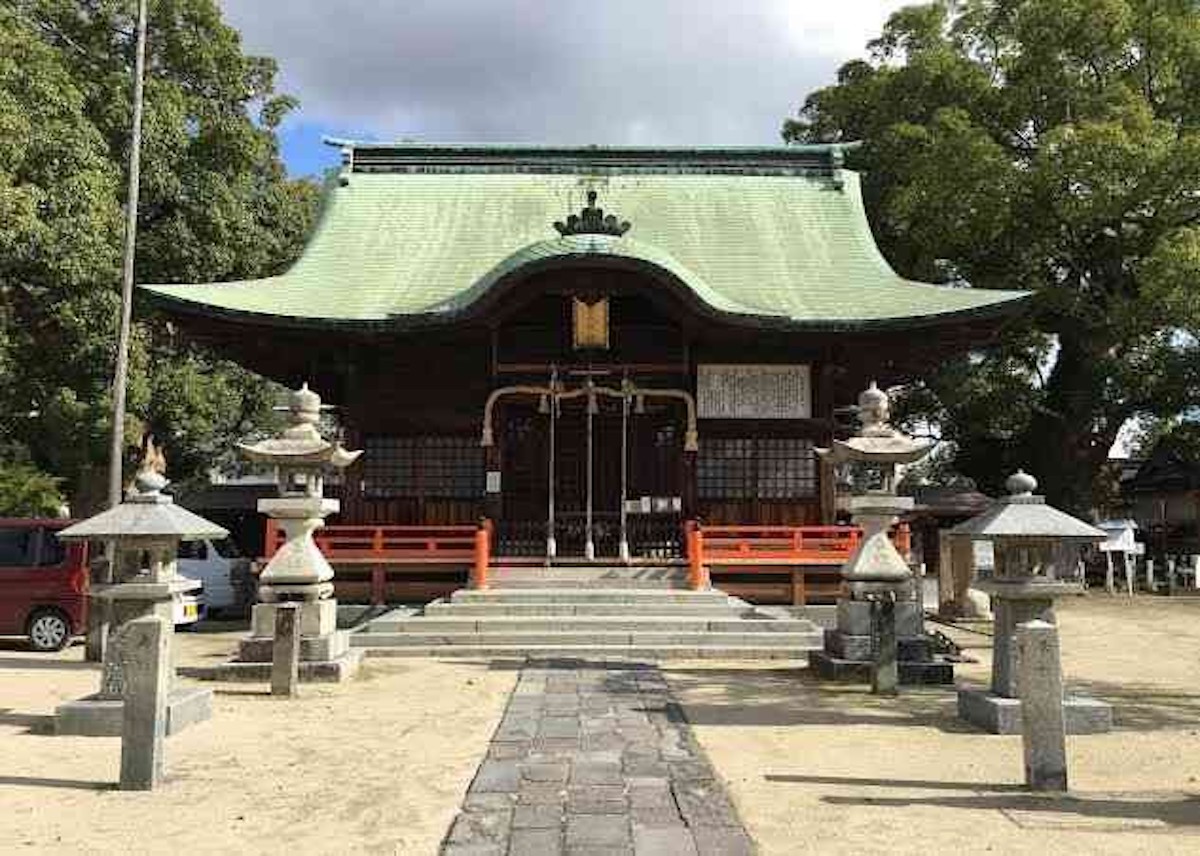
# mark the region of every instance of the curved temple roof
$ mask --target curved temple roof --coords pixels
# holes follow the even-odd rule
[[[809,146],[756,149],[672,149],[342,144],[345,163],[338,181],[331,181],[320,221],[301,258],[282,275],[251,281],[188,285],[142,285],[161,304],[175,311],[238,316],[265,324],[397,326],[446,323],[468,316],[479,297],[529,266],[593,260],[651,268],[690,292],[704,310],[727,321],[829,330],[914,326],[1005,313],[1029,293],[928,285],[899,278],[878,251],[865,216],[857,174],[842,170],[840,146]],[[633,225],[626,235],[557,235],[553,223],[581,210],[588,189],[598,190],[600,207]]]

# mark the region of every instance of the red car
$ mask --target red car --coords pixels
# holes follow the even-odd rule
[[[0,519],[0,635],[25,635],[36,651],[56,651],[65,647],[73,637],[85,632],[88,583],[88,545],[81,543],[63,544],[54,534],[74,521],[61,519]]]

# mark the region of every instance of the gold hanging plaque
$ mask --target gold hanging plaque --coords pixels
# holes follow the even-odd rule
[[[573,345],[576,350],[589,349],[607,350],[609,346],[609,305],[607,297],[590,303],[576,297],[573,300]]]

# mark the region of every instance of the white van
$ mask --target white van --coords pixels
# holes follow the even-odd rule
[[[249,560],[240,556],[235,544],[227,538],[216,541],[206,539],[181,542],[178,553],[178,574],[200,581],[203,587],[203,600],[207,613],[226,613],[244,610],[249,605],[249,593],[252,589]]]

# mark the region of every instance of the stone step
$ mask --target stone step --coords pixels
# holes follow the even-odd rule
[[[652,616],[734,618],[754,612],[751,606],[721,603],[696,605],[685,603],[603,603],[581,602],[541,603],[519,603],[455,602],[436,601],[425,605],[424,612],[426,616],[446,617],[450,616],[539,617],[548,618],[578,616],[604,617],[613,616]]]
[[[612,589],[618,582],[620,588],[625,589],[685,591],[690,588],[686,578],[681,580],[659,579],[633,579],[623,578],[618,580],[602,577],[593,577],[570,579],[564,579],[539,576],[535,577],[488,578],[491,589],[507,591],[529,589],[545,589],[551,587],[563,590],[581,590]]]
[[[454,592],[451,597],[451,603],[520,604],[663,604],[668,603],[718,605],[730,602],[728,596],[717,590],[694,591],[682,590],[587,588],[568,590],[560,588],[538,588],[513,590],[496,589],[474,590],[462,589]]]
[[[535,646],[507,645],[463,645],[459,646],[403,646],[365,649],[364,653],[369,657],[503,657],[540,659],[579,658],[664,660],[674,659],[782,660],[807,662],[807,652],[793,648],[752,645],[737,646],[731,645],[693,646],[681,645],[643,646],[600,645],[557,645]]]
[[[504,557],[497,558],[493,557],[490,564],[490,569],[505,571],[551,571],[557,573],[570,573],[592,571],[634,572],[667,571],[686,571],[688,564],[687,559],[649,561],[645,560],[634,560],[628,565],[612,559],[582,560],[555,559],[551,565],[547,565],[544,560],[532,560],[525,562],[517,562]]]
[[[492,589],[582,589],[609,588],[632,589],[688,589],[689,579],[686,568],[651,566],[518,567],[493,567],[488,574]]]
[[[613,646],[654,648],[671,646],[712,647],[780,647],[806,651],[822,648],[822,634],[787,632],[772,633],[689,631],[626,631],[595,630],[591,631],[525,632],[417,632],[356,634],[352,641],[354,647],[464,646],[515,646],[523,648],[554,646]]]
[[[821,631],[812,622],[801,619],[706,617],[649,615],[637,617],[623,615],[540,617],[478,615],[457,617],[402,617],[391,619],[386,616],[373,620],[364,631],[369,635],[395,633],[543,632],[565,632],[585,630],[622,631],[643,631],[659,629],[674,632],[817,633]]]

